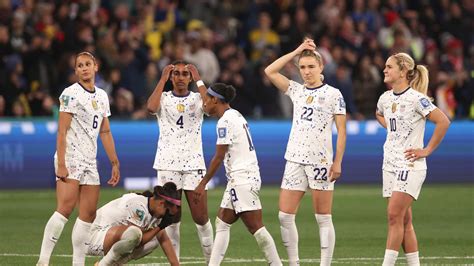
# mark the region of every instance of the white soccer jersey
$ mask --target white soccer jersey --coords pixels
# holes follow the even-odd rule
[[[227,176],[233,184],[244,184],[256,181],[260,182],[259,175],[243,175],[247,177],[257,176],[258,180],[233,180],[231,176],[237,176],[238,173],[248,172],[257,173],[259,172],[259,168],[255,148],[253,144],[248,125],[246,120],[236,109],[228,109],[221,118],[217,121],[217,145],[229,145],[228,151],[225,155],[224,162]]]
[[[105,91],[95,86],[95,91],[91,92],[87,90],[79,83],[75,83],[64,90],[60,97],[60,112],[72,113],[72,119],[69,130],[67,131],[66,140],[67,143],[65,156],[67,160],[95,161],[97,154],[97,139],[103,118],[110,116],[110,109],[108,96]]]
[[[430,102],[427,96],[411,88],[407,88],[404,92],[397,94],[390,90],[381,95],[377,104],[377,112],[384,117],[387,127],[387,137],[384,146],[384,152],[383,169],[389,171],[393,171],[397,169],[421,170],[426,169],[426,162],[425,158],[420,158],[413,163],[406,159],[404,151],[410,148],[424,148],[423,142],[426,120],[426,116],[437,107]]]
[[[154,169],[159,170],[182,171],[205,169],[204,157],[203,156],[201,131],[204,113],[202,107],[202,100],[199,93],[191,92],[186,96],[175,96],[172,91],[162,93],[160,107],[157,113],[157,118],[159,129],[159,135],[158,146],[154,164]]]
[[[135,193],[128,193],[117,199],[110,202],[98,209],[93,225],[98,227],[107,228],[119,225],[127,225],[132,224],[137,226],[146,231],[152,228],[156,228],[161,221],[161,219],[154,218],[150,213],[148,203],[149,198]]]
[[[339,90],[331,86],[324,84],[316,88],[310,89],[294,81],[290,80],[288,89],[286,93],[293,102],[293,116],[292,127],[285,155],[285,160],[303,164],[332,164],[333,158],[332,135],[332,126],[335,115],[346,115],[344,99]]]

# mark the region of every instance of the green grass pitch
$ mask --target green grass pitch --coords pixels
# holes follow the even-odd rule
[[[437,185],[424,185],[419,201],[414,203],[414,222],[419,242],[421,261],[423,265],[474,264],[474,184],[462,184],[454,185],[441,184]],[[382,187],[374,185],[338,185],[335,191],[333,219],[336,230],[336,244],[334,265],[380,265],[383,257],[386,237],[386,201],[380,196]],[[55,194],[53,190],[0,190],[0,265],[34,265],[38,257],[44,226],[55,208]],[[319,265],[319,236],[309,194],[303,198],[297,218],[301,265]],[[248,232],[242,223],[239,221],[232,226],[230,243],[223,265],[265,265],[263,254],[259,250],[255,240]],[[188,208],[184,205],[181,229],[181,264],[204,265],[195,227],[191,220]],[[265,225],[274,238],[281,258],[286,260],[286,252],[281,242],[278,218],[278,196],[279,192],[277,187],[263,187],[261,194]],[[52,265],[71,265],[72,250],[70,237],[76,214],[75,212],[66,226],[53,254],[51,261]],[[209,192],[209,202],[210,216],[213,224],[224,188],[219,187]],[[159,248],[149,256],[131,264],[167,265],[162,252]],[[120,189],[102,189],[99,206],[112,199],[119,197],[124,191]],[[87,257],[87,265],[91,265],[99,258]],[[399,264],[406,264],[402,250],[399,257]]]

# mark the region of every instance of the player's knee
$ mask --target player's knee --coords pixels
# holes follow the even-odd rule
[[[198,213],[200,214],[197,214],[192,217],[195,224],[201,225],[201,226],[206,224],[209,220],[209,219],[208,215],[207,215],[203,213]]]
[[[128,241],[130,245],[130,247],[134,247],[133,248],[139,245],[142,239],[143,234],[140,228],[139,228],[135,226],[129,226],[122,234],[121,239],[124,240]]]
[[[389,225],[393,225],[395,224],[402,223],[404,218],[401,212],[394,210],[389,209],[387,213],[387,216]]]

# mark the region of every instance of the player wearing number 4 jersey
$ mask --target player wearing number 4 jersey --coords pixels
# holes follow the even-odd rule
[[[96,163],[97,149],[97,137],[100,135],[104,148],[112,164],[112,176],[108,183],[114,186],[119,182],[120,175],[119,170],[119,162],[115,150],[114,143],[109,124],[110,108],[107,94],[94,85],[95,73],[99,70],[93,55],[87,52],[82,52],[75,57],[75,73],[80,80],[63,91],[60,97],[60,109],[58,126],[56,154],[54,159],[56,178],[57,208],[55,213],[49,219],[45,227],[38,265],[48,265],[52,252],[73,209],[78,203],[79,213],[72,232],[73,256],[73,265],[85,265],[86,242],[88,233],[95,216],[99,195],[100,181]]]
[[[384,147],[383,176],[383,197],[388,198],[388,234],[383,265],[394,265],[397,259],[400,246],[402,245],[406,256],[408,265],[420,265],[418,251],[418,244],[412,221],[412,212],[411,205],[413,200],[417,200],[426,176],[426,162],[425,157],[429,156],[441,142],[449,126],[449,120],[439,109],[434,106],[426,95],[428,87],[428,69],[424,66],[415,64],[414,60],[406,53],[398,53],[388,58],[384,71],[384,82],[390,86],[392,90],[385,92],[380,98],[377,105],[376,117],[380,124],[387,129],[387,137]],[[428,145],[424,148],[423,140],[426,122],[426,118],[435,123],[436,127]]]
[[[218,169],[223,160],[225,165],[226,175],[228,180],[226,189],[216,219],[216,237],[210,260],[209,265],[220,265],[223,259],[230,240],[230,226],[240,218],[255,238],[259,246],[264,253],[269,265],[282,265],[272,237],[263,225],[262,218],[262,209],[259,197],[261,182],[256,153],[246,120],[237,110],[231,109],[229,104],[235,96],[235,87],[221,83],[216,83],[208,89],[204,104],[205,113],[218,118],[217,127],[217,141],[215,154],[210,163],[208,171],[198,186],[195,191],[195,201],[202,201],[206,185]]]
[[[298,244],[298,234],[295,222],[295,217],[301,200],[308,187],[311,188],[315,217],[319,227],[321,251],[321,265],[331,265],[335,243],[335,232],[331,216],[334,183],[341,173],[341,167],[346,139],[345,116],[346,112],[344,100],[340,91],[324,83],[321,73],[323,69],[323,64],[321,56],[316,50],[316,46],[312,39],[305,39],[301,45],[293,51],[279,58],[265,69],[265,73],[273,84],[280,90],[290,97],[293,103],[293,122],[285,157],[287,161],[281,186],[279,204],[279,216],[282,239],[287,251],[290,265],[299,265]],[[288,79],[278,72],[297,55],[300,73],[305,83],[302,85]],[[332,127],[334,121],[338,132],[336,152],[333,156],[332,139]]]
[[[201,130],[203,119],[202,99],[206,92],[206,88],[195,66],[181,61],[177,61],[163,69],[162,75],[154,91],[148,100],[147,105],[149,112],[156,115],[159,128],[159,138],[154,167],[157,171],[158,184],[162,185],[168,182],[175,183],[181,194],[184,190],[190,210],[198,231],[198,235],[205,258],[209,260],[213,242],[213,230],[208,215],[206,199],[198,203],[189,200],[205,172],[205,166],[202,148]],[[177,221],[166,229],[175,249],[178,259],[180,252],[180,212],[177,216]],[[189,91],[188,87],[193,79],[198,87],[199,93]],[[163,92],[166,83],[170,78],[173,89],[167,92]]]

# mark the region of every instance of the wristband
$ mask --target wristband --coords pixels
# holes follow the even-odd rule
[[[203,86],[205,85],[203,81],[202,80],[198,80],[197,82],[196,80],[196,84],[198,87]]]

